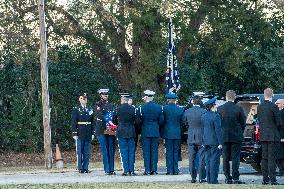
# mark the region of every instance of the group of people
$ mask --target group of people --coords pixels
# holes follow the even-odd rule
[[[122,176],[136,175],[134,170],[135,156],[138,134],[141,134],[141,138],[144,164],[144,175],[157,175],[158,153],[158,149],[160,138],[163,138],[165,142],[167,175],[175,175],[179,174],[178,162],[180,158],[180,152],[182,125],[187,125],[188,129],[188,145],[189,167],[192,180],[190,181],[193,183],[197,182],[197,174],[199,174],[199,183],[207,182],[213,184],[218,183],[218,175],[221,155],[223,155],[223,168],[226,179],[224,183],[231,184],[240,184],[245,183],[239,180],[239,172],[241,145],[243,138],[243,134],[246,124],[246,117],[242,108],[234,103],[237,94],[232,90],[226,91],[226,103],[217,108],[215,97],[202,104],[202,96],[194,96],[192,100],[192,107],[187,109],[176,104],[178,97],[175,93],[166,94],[167,101],[167,105],[163,106],[157,104],[153,101],[155,92],[148,90],[144,91],[144,104],[135,108],[132,104],[132,96],[127,93],[121,93],[121,103],[116,109],[108,100],[108,89],[98,89],[101,100],[92,108],[87,106],[87,95],[82,93],[79,97],[80,106],[73,108],[71,124],[73,134],[76,144],[78,167],[79,173],[89,173],[88,167],[90,156],[90,148],[91,142],[96,136],[100,144],[103,160],[105,175],[114,175],[114,160],[116,141],[117,139],[123,166],[123,171]],[[261,104],[258,109],[258,116],[263,146],[262,166],[263,172],[263,184],[277,184],[275,173],[276,167],[276,154],[275,149],[280,149],[275,145],[280,145],[280,128],[282,124],[279,111],[276,105],[271,102],[272,94],[272,89],[265,89],[264,93],[265,99],[265,103]],[[232,161],[232,175],[230,169],[230,161]],[[275,124],[270,123],[275,120]]]

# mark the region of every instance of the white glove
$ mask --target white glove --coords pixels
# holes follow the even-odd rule
[[[78,139],[78,136],[73,136],[73,139],[76,140]]]
[[[222,149],[222,145],[218,145],[218,149],[222,150],[220,149]]]
[[[94,135],[92,135],[92,141],[94,139]]]
[[[281,142],[284,142],[284,139],[281,139]]]

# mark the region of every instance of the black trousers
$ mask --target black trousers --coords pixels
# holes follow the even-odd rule
[[[232,142],[225,142],[223,148],[223,167],[224,175],[225,175],[227,179],[239,180],[239,175],[240,157],[241,147],[241,143],[237,142],[236,143]],[[230,171],[230,161],[232,161],[232,176],[231,178]]]
[[[279,150],[280,144],[280,142],[272,142],[262,141],[262,157],[261,166],[263,177],[263,181],[266,182],[276,182],[276,166],[277,154]]]
[[[189,164],[189,169],[192,179],[192,180],[196,180],[197,174],[198,172],[199,176],[199,180],[205,180],[206,176],[205,161],[205,149],[201,145],[195,144],[189,144],[188,146]],[[199,162],[196,162],[197,161]]]

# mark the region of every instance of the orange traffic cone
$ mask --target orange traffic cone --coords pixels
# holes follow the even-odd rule
[[[63,161],[59,147],[59,146],[60,145],[56,144],[55,155],[56,167],[59,168],[63,168]]]

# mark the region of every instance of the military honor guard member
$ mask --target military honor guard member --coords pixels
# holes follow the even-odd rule
[[[94,110],[95,122],[95,132],[98,140],[100,144],[101,152],[102,152],[103,160],[105,175],[115,175],[114,168],[115,145],[116,136],[109,133],[106,132],[107,126],[109,121],[111,121],[111,114],[114,110],[113,106],[108,100],[108,95],[109,89],[99,89],[98,92],[101,98],[101,100],[95,104]]]
[[[236,93],[232,90],[228,90],[226,93],[226,103],[219,107],[218,107],[217,111],[221,116],[221,122],[223,130],[223,141],[224,143],[222,151],[223,163],[223,169],[225,177],[225,184],[243,184],[245,183],[239,180],[239,170],[240,160],[241,146],[243,139],[243,134],[246,124],[246,117],[242,108],[233,102],[236,98]],[[230,170],[230,161],[232,161],[232,175],[231,177]]]
[[[94,136],[93,114],[93,110],[91,108],[87,106],[87,97],[86,93],[84,93],[79,95],[79,99],[80,105],[74,108],[72,112],[71,121],[72,133],[76,143],[77,159],[79,173],[89,173],[88,166],[89,166],[91,141],[93,140]]]
[[[128,102],[131,97],[131,95],[127,93],[121,93],[121,104],[116,110],[115,117],[115,121],[119,122],[118,123],[117,132],[116,136],[117,136],[123,167],[123,171],[122,176],[126,176],[129,175],[134,176],[136,175],[134,171],[135,151],[135,143],[134,139],[136,135],[135,130],[135,108],[131,105],[128,104]]]
[[[205,109],[201,108],[202,101],[202,97],[197,95],[192,98],[192,107],[186,110],[184,114],[184,121],[185,123],[188,127],[188,141],[187,139],[188,145],[189,167],[190,172],[191,176],[191,181],[192,183],[196,183],[197,172],[199,175],[199,182],[202,183],[206,181],[205,157],[204,146],[202,145],[203,127],[201,123],[201,117],[206,111]]]
[[[220,163],[221,149],[222,149],[223,139],[221,124],[221,120],[220,115],[216,112],[217,108],[215,102],[216,102],[216,98],[212,98],[205,102],[204,105],[205,106],[207,111],[201,116],[201,123],[203,126],[203,135],[202,140],[203,140],[202,144],[204,145],[205,149],[206,168],[207,178],[207,182],[210,184],[217,184],[218,182],[218,175]]]
[[[136,115],[139,113],[141,106],[140,106],[136,108],[133,104],[133,95],[131,94],[129,94],[128,99],[128,104],[133,107],[135,108],[135,139],[134,137],[135,145],[135,154],[136,152],[137,146],[138,144],[139,136],[141,133],[140,120],[139,116]]]
[[[158,153],[158,149],[160,134],[159,130],[164,121],[164,118],[162,110],[162,106],[159,105],[153,102],[153,100],[155,93],[154,91],[146,90],[145,92],[144,90],[145,100],[146,103],[141,106],[141,110],[139,114],[140,114],[142,122],[141,131],[142,148],[143,152],[144,164],[145,170],[144,175],[155,175],[159,173],[157,173]]]
[[[278,108],[272,101],[273,92],[271,88],[264,89],[264,101],[258,106],[257,111],[257,116],[259,124],[260,130],[260,139],[262,146],[262,154],[261,167],[263,176],[263,180],[262,184],[265,185],[269,184],[274,185],[278,185],[276,178],[276,162],[280,144],[281,137],[280,136],[281,120],[280,113]]]
[[[173,93],[168,93],[170,94],[166,94],[167,102],[168,100],[168,105],[164,106],[163,112],[164,118],[164,123],[161,132],[162,137],[165,139],[166,155],[166,159],[167,175],[178,175],[179,171],[178,167],[179,155],[179,148],[181,137],[181,128],[183,120],[183,116],[184,110],[176,104],[178,96],[177,95]]]

